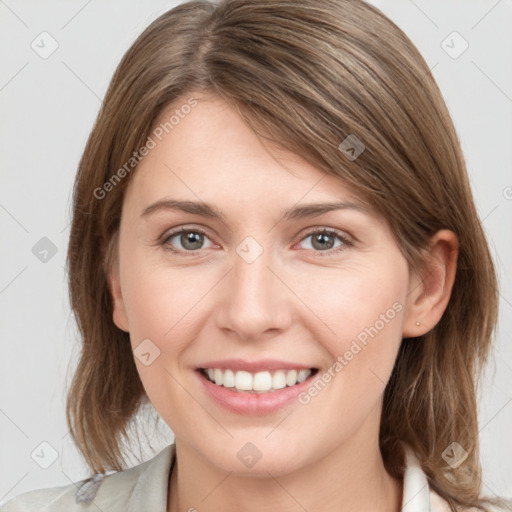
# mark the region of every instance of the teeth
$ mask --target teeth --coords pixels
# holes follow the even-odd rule
[[[263,371],[255,374],[253,378],[253,382],[252,389],[255,391],[269,391],[272,387],[273,380],[271,374],[267,371]]]
[[[235,375],[235,380],[234,387],[239,390],[252,390],[252,383],[253,379],[252,375],[248,372],[244,371],[237,371]]]
[[[311,371],[309,370],[304,370],[302,369],[298,372],[297,381],[300,383],[304,381],[308,378],[311,373]]]
[[[294,370],[278,370],[272,373],[268,371],[263,371],[253,374],[249,372],[245,371],[222,370],[217,368],[213,369],[209,368],[206,372],[208,379],[217,385],[232,388],[237,391],[262,392],[273,391],[295,385],[304,381],[311,375],[311,370]]]
[[[223,380],[223,386],[228,387],[234,387],[235,385],[235,376],[234,372],[230,370],[226,370],[224,373]]]
[[[298,373],[297,370],[291,370],[287,372],[286,377],[286,385],[290,386],[294,385],[297,381],[297,377]]]
[[[274,373],[274,375],[272,379],[272,387],[275,389],[281,389],[285,387],[286,387],[286,375],[284,371],[283,370],[279,370]]]

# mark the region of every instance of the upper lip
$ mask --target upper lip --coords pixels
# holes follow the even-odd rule
[[[252,373],[268,370],[291,369],[310,369],[315,367],[298,363],[275,360],[268,359],[255,361],[248,361],[240,359],[221,360],[210,361],[198,366],[198,369],[214,369],[216,368],[225,370],[229,369],[237,371],[246,371]]]

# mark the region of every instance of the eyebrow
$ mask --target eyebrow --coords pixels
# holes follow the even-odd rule
[[[141,217],[146,218],[158,212],[171,210],[176,210],[225,222],[225,215],[219,209],[212,205],[201,201],[185,201],[173,199],[164,199],[156,202],[150,205],[143,210]],[[301,206],[297,206],[281,212],[280,220],[286,220],[315,217],[336,210],[352,210],[364,213],[368,213],[368,211],[363,205],[348,201],[336,201],[338,202],[312,203]]]

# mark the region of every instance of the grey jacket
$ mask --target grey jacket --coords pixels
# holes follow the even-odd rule
[[[0,508],[1,512],[76,512],[80,511],[125,512],[139,512],[144,511],[167,512],[168,479],[175,460],[175,445],[171,444],[150,460],[129,469],[106,475],[100,475],[64,486],[28,491],[17,496]],[[410,449],[406,448],[406,467],[404,477],[404,486],[402,512],[450,512],[447,503],[429,487],[426,476],[420,467],[419,462]]]

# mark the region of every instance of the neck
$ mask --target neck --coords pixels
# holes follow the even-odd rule
[[[377,443],[348,443],[339,447],[317,461],[296,471],[278,477],[258,478],[236,475],[224,472],[208,463],[189,446],[176,440],[176,460],[169,484],[168,512],[188,512],[196,510],[203,512],[244,512],[278,510],[284,512],[300,510],[330,512],[368,511],[377,512],[399,512],[402,500],[402,482],[393,478],[386,472]]]

